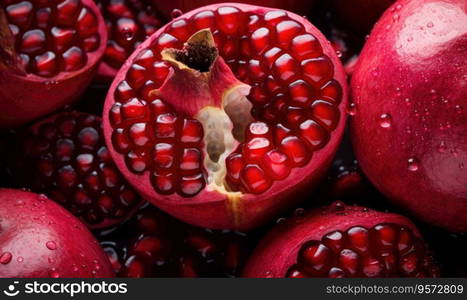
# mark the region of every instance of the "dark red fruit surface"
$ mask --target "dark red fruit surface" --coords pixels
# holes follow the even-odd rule
[[[2,0],[0,12],[0,80],[0,128],[18,126],[49,113],[71,103],[78,98],[91,80],[97,68],[99,61],[104,53],[107,37],[104,21],[96,5],[90,0],[68,0],[54,1],[32,0],[28,1],[12,0]]]
[[[341,139],[346,118],[345,111],[347,92],[343,68],[331,45],[318,30],[305,19],[290,12],[241,4],[220,4],[200,8],[177,18],[159,30],[141,45],[118,73],[107,96],[103,117],[106,140],[116,165],[143,197],[170,214],[188,223],[209,228],[250,229],[268,220],[285,207],[299,200],[300,193],[313,187],[331,161]]]
[[[254,0],[232,1],[210,0],[200,0],[196,1],[186,0],[175,0],[169,1],[151,0],[155,7],[156,7],[169,18],[175,14],[179,11],[183,12],[187,12],[200,7],[212,4],[220,3],[225,2],[231,2],[234,4],[243,3],[252,5],[272,7],[281,9],[285,9],[302,15],[309,13],[313,5],[314,0],[309,0],[305,1],[299,0],[291,0],[287,1],[279,0]]]
[[[435,277],[439,276],[439,271],[417,228],[406,218],[400,215],[378,212],[363,207],[353,206],[346,206],[341,202],[337,202],[326,208],[319,209],[283,222],[270,232],[260,243],[251,256],[245,268],[244,275],[248,277],[290,277],[294,278],[313,277]]]
[[[397,0],[331,0],[332,11],[335,13],[337,18],[348,31],[353,30],[365,35],[370,32],[373,26],[386,9]]]
[[[386,12],[373,31],[365,46],[357,64],[352,80],[353,103],[352,107],[351,134],[356,155],[362,169],[377,188],[396,204],[426,222],[454,231],[467,231],[467,114],[467,2],[462,0],[439,1],[435,0],[417,0],[413,1],[399,1]]]
[[[101,237],[101,243],[109,257],[119,277],[229,277],[237,275],[248,254],[248,244],[246,236],[241,233],[226,231],[215,231],[192,227],[181,223],[169,217],[152,207],[148,207],[139,212],[129,223],[109,234]]]
[[[113,277],[114,273],[107,257],[98,243],[84,225],[64,209],[45,196],[17,190],[5,189],[0,189],[0,229],[0,277],[56,278]]]
[[[103,60],[99,68],[99,80],[111,81],[119,69],[134,50],[141,43],[158,29],[163,24],[163,20],[154,7],[148,4],[148,0],[96,0],[96,3],[100,10],[104,18],[108,32],[108,41]]]
[[[101,228],[116,225],[129,217],[142,202],[140,197],[126,181],[114,164],[104,141],[100,118],[90,114],[77,112],[64,112],[52,116],[32,126],[25,132],[20,135],[18,147],[14,147],[12,155],[14,162],[10,169],[18,186],[30,188],[33,192],[43,193],[62,205],[92,228]]]

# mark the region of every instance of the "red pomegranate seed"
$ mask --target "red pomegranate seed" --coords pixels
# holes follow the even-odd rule
[[[10,22],[14,23],[22,28],[26,28],[28,25],[31,19],[31,14],[33,7],[31,3],[26,1],[25,1],[20,2],[15,4],[12,4],[6,7],[6,12]]]
[[[291,159],[293,166],[299,167],[300,166],[306,165],[311,158],[311,155],[303,141],[297,137],[291,136],[283,139],[280,145],[280,148],[282,152],[287,154]]]
[[[319,57],[322,53],[322,49],[320,44],[314,36],[310,34],[305,34],[294,37],[292,40],[291,47],[291,51],[302,58],[310,58]]]
[[[56,55],[52,52],[48,51],[43,54],[35,57],[35,70],[36,74],[37,74],[44,77],[51,77],[57,74],[57,68],[58,70]]]
[[[50,30],[53,38],[54,48],[57,52],[63,52],[64,50],[69,48],[72,44],[75,33],[76,32],[72,29],[63,29],[58,27],[54,27]]]
[[[173,146],[171,144],[163,143],[159,143],[155,145],[154,154],[154,161],[156,168],[160,168],[167,169],[172,167],[174,163],[175,150]]]
[[[74,46],[63,53],[62,55],[64,62],[64,70],[68,72],[75,71],[83,67],[86,63],[87,57],[85,53],[79,48],[75,46]]]
[[[41,52],[44,50],[45,46],[46,39],[45,34],[42,30],[38,29],[33,29],[35,30],[31,30],[24,33],[23,36],[20,48],[22,52],[29,54],[32,54]]]
[[[298,263],[311,272],[326,272],[329,267],[330,262],[332,253],[330,249],[324,245],[319,243],[314,243],[314,242],[301,248],[301,251],[299,255]]]
[[[287,47],[293,38],[297,36],[298,34],[302,33],[303,29],[302,25],[295,21],[289,20],[285,21],[283,21],[277,24],[276,27],[277,39],[280,45]]]
[[[249,193],[258,194],[263,192],[268,189],[272,183],[267,177],[264,171],[257,165],[249,164],[244,167],[240,176],[241,181],[246,188]]]
[[[319,124],[312,120],[307,120],[300,124],[300,133],[301,137],[303,137],[305,141],[307,141],[310,147],[315,150],[320,148],[324,146],[328,138],[327,134],[323,128]]]
[[[289,159],[287,155],[277,150],[271,150],[265,154],[263,159],[264,161],[263,165],[268,174],[272,179],[276,180],[280,180],[286,178],[289,174],[291,170]]]

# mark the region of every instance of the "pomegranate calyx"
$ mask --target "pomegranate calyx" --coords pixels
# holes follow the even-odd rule
[[[253,119],[251,113],[252,104],[247,98],[251,87],[237,79],[228,65],[218,53],[212,33],[208,28],[197,32],[190,37],[182,49],[166,49],[161,52],[162,59],[171,64],[172,69],[163,85],[159,89],[151,91],[151,96],[159,97],[171,103],[178,112],[187,116],[193,117],[202,123],[204,131],[204,149],[206,153],[204,163],[207,173],[208,189],[217,191],[226,195],[230,198],[237,199],[242,195],[238,192],[231,192],[225,181],[226,171],[225,159],[235,150],[239,143],[244,142],[244,133],[247,126]],[[175,101],[179,99],[186,99],[183,101]]]

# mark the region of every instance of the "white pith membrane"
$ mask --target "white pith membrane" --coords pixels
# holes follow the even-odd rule
[[[228,66],[218,54],[212,33],[209,29],[199,31],[189,38],[185,45],[200,45],[211,51],[212,58],[205,58],[209,68],[204,72],[191,67],[178,59],[182,50],[172,49],[166,49],[161,52],[162,59],[172,64],[174,71],[172,78],[175,84],[183,78],[195,84],[186,84],[193,89],[185,92],[198,100],[195,105],[189,105],[192,99],[183,98],[182,105],[176,105],[176,110],[196,119],[202,124],[204,132],[204,167],[207,172],[206,187],[207,191],[216,191],[224,195],[236,206],[236,201],[242,197],[243,193],[239,191],[232,191],[226,181],[227,170],[225,160],[244,140],[245,130],[249,123],[254,120],[251,115],[252,104],[246,97],[250,91],[250,86],[237,80]],[[163,88],[170,88],[170,81]],[[212,89],[213,81],[216,88]]]

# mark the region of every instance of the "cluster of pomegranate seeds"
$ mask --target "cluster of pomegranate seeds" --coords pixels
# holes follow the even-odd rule
[[[174,220],[152,207],[144,209],[127,224],[117,230],[109,236],[103,236],[101,244],[106,252],[119,277],[230,277],[238,274],[243,263],[246,258],[247,248],[246,236],[241,233],[226,231],[215,231],[191,227]],[[126,233],[133,234],[125,237]],[[134,237],[137,231],[137,238]]]
[[[202,168],[203,156],[201,149],[203,130],[201,123],[195,119],[183,118],[177,116],[166,103],[159,99],[155,99],[148,103],[144,100],[141,100],[134,95],[123,103],[118,102],[112,107],[110,118],[112,125],[116,128],[112,136],[113,143],[118,151],[125,154],[125,159],[129,169],[135,173],[142,173],[151,169],[151,180],[155,189],[161,194],[171,194],[176,192],[183,196],[192,196],[198,193],[205,185],[204,173]],[[123,94],[130,91],[124,91],[122,87],[128,85],[125,81],[120,84],[119,91]]]
[[[2,7],[9,23],[10,30],[15,40],[15,48],[21,64],[25,71],[42,77],[52,77],[61,72],[71,72],[79,70],[87,63],[88,53],[97,50],[100,44],[100,38],[98,32],[98,20],[95,14],[79,0],[55,0],[51,1],[39,0],[22,1],[18,0],[2,0]]]
[[[423,241],[413,235],[412,231],[406,227],[391,223],[381,223],[369,229],[359,226],[353,226],[344,232],[334,231],[327,234],[319,241],[315,240],[305,243],[301,248],[298,255],[296,265],[289,268],[286,277],[300,278],[305,277],[329,277],[334,278],[349,277],[439,277],[439,271],[434,262]]]
[[[130,212],[134,211],[141,200],[134,190],[129,186],[114,164],[109,152],[104,142],[100,118],[85,113],[71,112],[58,114],[56,118],[40,124],[36,131],[28,131],[22,141],[22,150],[15,169],[23,182],[35,192],[42,192],[65,207],[74,214],[78,216],[90,226],[97,227],[102,224],[111,225],[125,219]]]
[[[188,19],[180,18],[173,21],[154,43],[136,58],[115,92],[115,103],[110,112],[110,117],[113,128],[113,143],[116,149],[125,156],[128,168],[137,174],[147,170],[152,173],[153,185],[156,190],[168,194],[177,191],[171,186],[176,182],[182,186],[188,185],[187,191],[179,193],[185,196],[193,196],[205,186],[202,168],[188,177],[180,177],[174,181],[172,171],[161,173],[156,157],[159,151],[157,145],[162,141],[156,136],[162,134],[167,143],[166,149],[186,149],[183,140],[184,128],[181,124],[198,123],[189,116],[180,116],[172,111],[162,119],[158,107],[166,108],[169,104],[162,99],[156,99],[151,91],[160,87],[169,72],[170,66],[161,59],[161,51],[166,48],[182,48],[185,41],[199,30],[209,28],[213,33],[220,55],[228,64],[238,79],[252,86],[248,99],[254,104],[251,113],[255,121],[247,127],[246,138],[226,160],[227,174],[226,181],[229,189],[252,193],[261,193],[269,189],[273,181],[285,178],[293,168],[305,166],[312,158],[312,154],[326,145],[331,133],[336,127],[340,118],[338,106],[342,98],[342,88],[334,78],[333,63],[324,53],[319,42],[312,34],[306,32],[303,26],[289,17],[285,11],[270,11],[263,14],[242,11],[234,6],[224,6],[214,10],[200,11]],[[170,155],[170,161],[179,162],[184,159],[186,152],[182,150]],[[191,130],[190,140],[202,141],[203,130]],[[193,143],[192,159],[198,158],[199,144]]]
[[[112,67],[118,69],[125,62],[128,57],[140,43],[155,32],[162,24],[161,18],[152,7],[141,0],[97,0],[96,2],[105,19],[109,37],[103,60]]]

